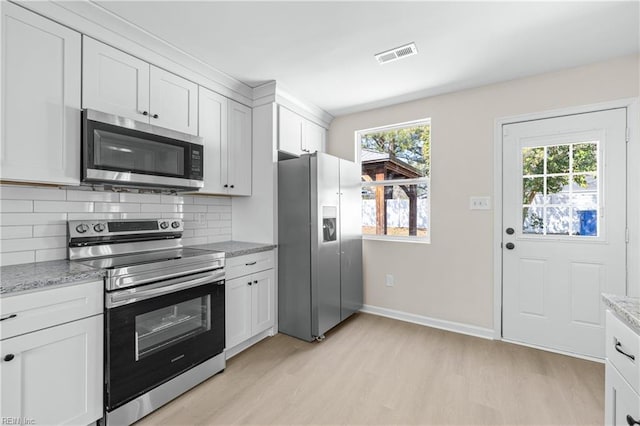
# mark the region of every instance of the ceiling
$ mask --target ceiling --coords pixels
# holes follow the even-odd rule
[[[640,26],[640,3],[636,1],[543,1],[539,2],[379,1],[374,2],[360,1],[294,2],[286,1],[93,1],[98,5],[223,72],[253,87],[274,79],[297,97],[314,104],[335,116],[419,98],[581,65],[639,52]],[[419,54],[380,66],[374,58],[374,54],[409,43],[416,42]]]

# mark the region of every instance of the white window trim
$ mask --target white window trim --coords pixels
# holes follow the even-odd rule
[[[363,240],[425,244],[431,244],[431,193],[430,176],[426,177],[410,179],[401,179],[378,181],[362,182],[360,187],[382,186],[405,184],[422,184],[426,183],[428,186],[429,195],[427,199],[429,215],[429,225],[427,237],[409,236],[381,235],[362,235]],[[364,134],[382,131],[386,131],[409,127],[425,125],[431,125],[431,118],[425,118],[389,125],[375,127],[354,131],[355,158],[357,163],[361,165],[361,138]],[[430,163],[433,156],[432,151],[430,148]]]

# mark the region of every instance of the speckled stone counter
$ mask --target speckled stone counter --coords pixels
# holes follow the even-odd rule
[[[88,266],[66,260],[50,261],[6,266],[0,267],[0,297],[6,297],[16,295],[21,293],[47,289],[56,286],[73,285],[71,284],[95,280],[102,280],[104,276],[104,271],[92,268]]]
[[[237,241],[226,241],[222,242],[200,245],[191,246],[192,248],[219,251],[224,251],[227,258],[245,255],[274,249],[277,245]]]
[[[602,297],[606,305],[614,312],[632,329],[637,333],[640,334],[640,298],[636,298],[623,296],[619,296],[603,294]]]

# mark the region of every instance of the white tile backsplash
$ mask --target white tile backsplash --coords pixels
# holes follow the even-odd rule
[[[0,185],[0,266],[6,265],[63,259],[67,258],[67,220],[137,219],[162,218],[182,218],[185,222],[183,241],[184,245],[202,244],[231,240],[231,201],[230,197],[187,195],[168,195],[127,192],[123,193],[96,191],[84,187],[76,188],[51,188],[10,185]]]
[[[0,239],[30,238],[33,236],[34,231],[34,227],[30,226],[2,226],[0,229]]]

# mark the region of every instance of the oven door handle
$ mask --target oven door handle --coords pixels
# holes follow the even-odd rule
[[[184,277],[167,280],[157,283],[135,288],[113,292],[106,295],[106,308],[112,308],[168,294],[187,289],[208,283],[214,283],[219,284],[223,280],[225,275],[224,271],[217,270],[190,276],[187,281]]]

